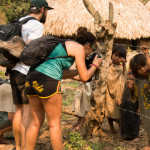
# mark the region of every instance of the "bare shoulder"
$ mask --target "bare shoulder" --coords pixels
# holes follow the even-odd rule
[[[67,48],[68,46],[69,48],[72,47],[70,48],[79,47],[77,48],[82,47],[84,47],[82,45],[74,41],[66,41],[65,43]]]
[[[67,41],[65,42],[68,55],[69,56],[75,56],[75,53],[82,52],[80,51],[84,50],[83,46],[80,44],[74,41]]]

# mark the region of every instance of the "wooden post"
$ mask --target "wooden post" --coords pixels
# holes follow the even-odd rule
[[[102,130],[102,123],[104,116],[105,107],[106,95],[107,77],[107,71],[111,60],[111,56],[114,39],[115,32],[116,28],[116,24],[113,24],[113,4],[111,3],[109,3],[109,20],[104,22],[105,21],[100,21],[99,20],[99,24],[94,24],[95,25],[99,28],[96,29],[101,29],[101,31],[95,30],[97,36],[97,40],[103,39],[105,47],[103,54],[104,56],[103,64],[97,72],[98,73],[98,77],[95,81],[94,100],[93,104],[90,109],[86,116],[86,120],[84,128],[81,129],[81,133],[83,137],[90,135],[96,136],[97,135],[101,135],[103,134],[101,128]],[[95,20],[98,18],[94,17],[96,11],[92,10],[94,9],[88,1],[89,0],[82,0],[85,2],[83,3],[89,3],[84,6],[88,6],[88,8],[93,8],[89,11],[94,14],[93,16]],[[94,13],[92,12],[90,11],[94,11]],[[98,23],[98,21],[96,21],[97,23]]]
[[[113,10],[113,5],[110,1],[109,4],[109,20],[112,24],[113,22],[113,13],[114,15]]]
[[[102,18],[98,12],[99,11],[96,11],[92,4],[91,4],[89,0],[83,0],[83,2],[85,6],[88,11],[94,18],[94,25],[95,33],[99,30],[99,26],[101,23],[102,22]]]

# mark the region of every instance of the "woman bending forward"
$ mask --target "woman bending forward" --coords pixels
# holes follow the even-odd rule
[[[71,75],[75,75],[79,74],[81,81],[86,82],[93,75],[96,70],[102,63],[102,58],[98,58],[96,56],[89,70],[86,69],[85,60],[86,56],[94,51],[95,40],[96,40],[93,34],[87,31],[87,29],[83,27],[80,27],[77,32],[77,35],[75,41],[66,41],[57,45],[53,51],[48,57],[52,58],[61,56],[69,56],[69,57],[50,59],[42,63],[37,67],[29,71],[26,80],[26,92],[28,97],[32,115],[32,119],[28,128],[26,136],[26,150],[34,150],[39,131],[43,123],[45,116],[46,112],[49,129],[51,143],[54,150],[62,150],[63,148],[62,140],[61,125],[60,126],[61,119],[62,101],[62,97],[60,85],[61,80],[63,76],[63,70],[68,70],[75,61],[77,66],[77,70]],[[69,71],[67,73],[69,76]]]

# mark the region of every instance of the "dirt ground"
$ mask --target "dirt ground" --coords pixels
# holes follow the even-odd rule
[[[94,144],[100,143],[101,148],[96,148],[96,147],[92,150],[139,150],[146,146],[148,142],[148,139],[146,134],[141,124],[140,128],[139,139],[140,140],[134,141],[126,141],[121,139],[118,134],[119,130],[118,124],[115,124],[115,128],[117,132],[118,133],[112,134],[110,133],[107,119],[104,119],[102,127],[103,131],[108,135],[105,137],[88,137],[87,139],[83,139],[88,142],[90,141]],[[74,84],[74,82],[70,81],[65,81],[62,86],[63,97],[63,101],[70,101],[70,105],[66,105],[66,103],[64,103],[63,110],[67,111],[72,112],[72,107],[73,97],[75,93],[76,89],[78,85]],[[49,133],[47,124],[45,119],[45,121],[40,131],[35,150],[52,150],[49,138]],[[62,123],[63,136],[64,146],[68,141],[68,140],[65,136],[65,130],[67,127],[70,131],[74,132],[75,130],[73,126],[76,123],[77,119],[75,116],[62,113],[62,120],[61,125]],[[3,145],[2,143],[0,146],[0,150],[14,150],[15,144],[13,134],[14,133],[10,132],[6,134],[5,133],[5,138],[10,140],[11,142],[11,144]],[[87,148],[83,147],[84,148],[79,148],[79,150],[88,150]],[[74,150],[76,149],[70,148],[70,150]]]
[[[76,148],[76,150],[102,150],[140,150],[148,144],[148,139],[146,134],[141,123],[139,135],[139,139],[136,141],[130,141],[122,140],[119,135],[119,129],[118,124],[115,124],[115,128],[117,132],[118,133],[112,134],[110,132],[109,127],[107,119],[104,119],[102,126],[103,131],[108,135],[105,137],[89,137],[86,139],[82,139],[84,140],[89,143],[89,142],[95,144],[96,146],[97,142],[100,146],[101,147],[96,147],[92,149],[86,147],[80,148]],[[72,112],[72,106],[73,100],[75,93],[76,90],[79,85],[79,83],[71,80],[64,80],[66,81],[62,81],[63,104],[63,112],[67,110],[67,111]],[[52,150],[49,138],[49,133],[47,124],[46,119],[40,131],[35,150]],[[61,122],[63,134],[63,138],[64,146],[68,143],[68,140],[66,136],[66,128],[70,130],[70,132],[75,132],[75,128],[73,126],[77,121],[77,117],[63,113],[62,114],[62,122]],[[5,134],[5,138],[10,140],[11,144],[3,145],[5,144],[0,144],[0,150],[15,150],[15,143],[12,131],[9,132]],[[136,54],[134,53],[128,57],[128,61],[132,56]],[[69,148],[67,149],[74,150],[75,150],[75,148]],[[80,133],[77,131],[76,131],[76,132]]]
[[[103,127],[103,131],[107,133],[107,135],[108,136],[99,138],[97,137],[89,138],[88,141],[90,141],[93,143],[97,143],[101,144],[101,149],[102,150],[140,150],[145,146],[147,145],[148,141],[147,136],[141,124],[140,130],[139,139],[138,141],[125,141],[120,138],[116,132],[116,134],[112,134],[110,133],[108,124],[107,120],[104,120]],[[36,146],[35,150],[52,150],[49,138],[49,133],[48,128],[46,124],[45,123],[40,131],[38,140]],[[2,147],[0,150],[14,150],[15,144],[12,131],[4,135],[6,136],[5,137],[11,141],[11,144],[6,144],[8,145],[1,144],[0,147]],[[76,122],[76,117],[75,117],[71,116],[73,117],[68,117],[68,120],[62,121],[62,129],[65,128],[70,128],[73,132],[74,130],[74,129],[72,125]],[[66,143],[67,139],[66,140],[63,136],[64,141],[64,145]],[[118,127],[116,123],[115,127],[118,132]],[[79,148],[81,149],[86,150],[86,148]],[[95,150],[100,150],[100,149],[92,149]],[[74,150],[76,149],[71,149]]]

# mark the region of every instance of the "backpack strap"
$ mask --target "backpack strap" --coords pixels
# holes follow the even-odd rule
[[[36,18],[32,17],[28,17],[18,22],[22,25],[26,23],[30,20],[38,20]]]
[[[70,56],[59,56],[57,57],[50,57],[52,58],[47,57],[43,60],[46,61],[50,59],[63,58],[74,58]]]

